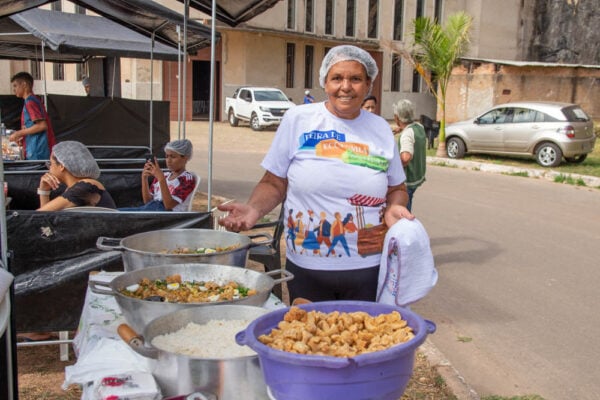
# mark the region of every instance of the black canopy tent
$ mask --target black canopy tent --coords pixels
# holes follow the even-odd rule
[[[102,17],[78,14],[68,14],[63,12],[40,9],[32,9],[0,19],[0,58],[15,59],[41,59],[41,42],[45,42],[45,60],[53,62],[83,62],[95,56],[142,58],[150,58],[150,44],[147,37],[110,20]],[[178,50],[161,43],[155,43],[153,50],[153,58],[174,61],[178,59]]]

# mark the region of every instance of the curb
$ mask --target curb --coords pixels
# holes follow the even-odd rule
[[[587,187],[596,188],[600,188],[600,177],[583,175],[572,173],[563,173],[554,171],[551,169],[543,170],[501,165],[491,164],[482,162],[470,161],[428,156],[427,163],[435,165],[457,167],[465,169],[502,174],[510,174],[527,173],[528,177],[544,179],[554,182],[556,177],[561,176],[566,176],[575,179],[581,179]]]
[[[480,397],[472,387],[467,383],[462,375],[453,367],[451,363],[437,347],[428,339],[420,346],[420,349],[426,357],[429,363],[440,375],[457,400],[481,400]]]

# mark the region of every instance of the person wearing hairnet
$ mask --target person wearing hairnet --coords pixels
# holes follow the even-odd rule
[[[302,251],[301,245],[287,247],[285,268],[294,274],[294,279],[287,283],[291,301],[297,298],[306,298],[312,301],[341,300],[358,300],[375,301],[383,240],[383,235],[364,235],[370,228],[390,226],[402,218],[415,219],[406,207],[408,200],[403,169],[389,123],[379,116],[361,109],[362,102],[369,94],[378,72],[376,62],[367,52],[355,46],[344,45],[332,48],[325,56],[320,69],[320,84],[326,95],[325,101],[292,108],[285,113],[271,146],[261,165],[267,170],[253,191],[247,203],[229,203],[217,207],[229,214],[219,220],[219,224],[232,231],[248,230],[262,217],[283,201],[284,213],[292,209],[308,216],[310,211],[332,222],[329,236],[337,239],[329,245],[324,241],[319,243],[318,252]],[[351,215],[343,221],[354,220],[353,229],[336,216]],[[314,230],[317,235],[327,234],[319,231],[321,224],[315,224]],[[303,225],[308,226],[306,216]]]
[[[85,145],[76,141],[64,141],[55,145],[47,163],[48,172],[42,175],[37,192],[40,199],[40,207],[37,211],[56,211],[68,208],[84,206],[93,206],[111,208],[116,208],[114,201],[103,185],[97,180],[100,175],[100,170],[94,158]],[[67,187],[59,196],[50,199],[51,192],[58,189],[63,185]]]
[[[194,176],[190,172],[186,170],[186,164],[191,159],[193,147],[191,142],[186,139],[172,141],[166,144],[165,149],[166,164],[168,171],[164,172],[161,169],[156,157],[147,161],[142,172],[142,188],[141,188],[144,205],[140,207],[119,208],[122,211],[187,211],[187,205],[192,199],[188,198],[195,188],[196,180]],[[152,183],[149,185],[149,178],[153,178]]]

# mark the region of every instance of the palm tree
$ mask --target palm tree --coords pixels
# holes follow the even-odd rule
[[[420,17],[413,20],[413,43],[411,52],[403,52],[403,56],[408,59],[418,73],[422,76],[431,92],[435,97],[441,113],[438,150],[436,156],[446,157],[445,128],[446,92],[453,68],[458,64],[459,60],[468,50],[470,29],[473,21],[471,16],[462,11],[448,16],[446,22],[443,26],[428,17]]]

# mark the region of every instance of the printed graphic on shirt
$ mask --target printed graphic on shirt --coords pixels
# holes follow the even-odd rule
[[[368,145],[360,143],[347,142],[345,134],[333,130],[329,131],[316,131],[306,132],[299,137],[300,150],[310,151],[314,151],[317,156],[321,157],[336,158],[348,164],[369,168],[379,171],[386,171],[388,168],[389,161],[383,157],[370,154]]]
[[[333,213],[333,219],[324,211],[320,211],[318,217],[313,210],[300,211],[288,210],[287,222],[286,245],[293,254],[332,257],[352,257],[352,253],[348,243],[358,243],[358,256],[365,256],[381,252],[384,237],[376,233],[385,230],[383,222],[383,206],[385,199],[376,198],[358,194],[348,199],[349,203],[355,206],[355,214],[351,213],[344,215],[337,211]],[[379,207],[379,225],[365,224],[364,215],[364,207]]]

